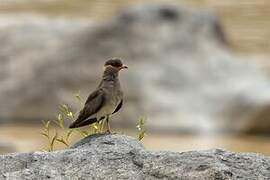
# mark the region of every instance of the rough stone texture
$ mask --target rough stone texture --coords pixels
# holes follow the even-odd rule
[[[99,135],[97,136],[91,136],[74,145],[73,148],[50,153],[46,152],[18,153],[0,156],[0,179],[7,179],[11,180],[20,179],[74,179],[145,179],[171,179],[194,180],[270,180],[270,158],[265,156],[253,153],[234,153],[219,149],[203,151],[194,151],[178,153],[174,152],[152,152],[145,150],[141,144],[136,140],[130,137],[122,135]]]
[[[236,57],[227,48],[226,38],[218,19],[209,12],[189,9],[171,5],[142,5],[125,10],[122,14],[105,22],[91,23],[87,21],[82,21],[36,17],[1,17],[0,36],[1,41],[0,50],[0,101],[7,103],[1,105],[0,112],[1,118],[6,120],[39,119],[46,119],[54,115],[59,102],[69,103],[74,102],[71,92],[80,89],[84,97],[95,88],[101,74],[103,61],[111,57],[120,57],[130,66],[129,70],[121,73],[122,84],[126,97],[124,108],[117,118],[122,126],[134,125],[139,116],[144,115],[148,116],[148,124],[149,128],[166,131],[181,130],[205,132],[227,130],[238,132],[250,131],[269,132],[270,126],[269,114],[270,90],[270,83],[269,79],[255,62],[247,58]]]

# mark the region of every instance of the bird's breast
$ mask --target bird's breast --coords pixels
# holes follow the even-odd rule
[[[105,99],[104,103],[105,102],[103,106],[99,111],[97,114],[98,117],[100,117],[112,114],[115,110],[118,105],[122,99],[123,95],[121,91],[122,90],[119,90],[115,91],[110,91],[106,93]]]

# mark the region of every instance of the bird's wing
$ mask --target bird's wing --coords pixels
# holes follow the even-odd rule
[[[122,99],[112,114],[113,114],[119,111],[121,108],[123,104],[123,99]]]
[[[104,91],[102,89],[98,89],[94,91],[88,96],[88,97],[85,103],[85,105],[86,105],[94,101],[97,97],[102,96],[102,99],[105,99],[103,98],[104,94]]]
[[[83,123],[84,125],[86,124],[82,122],[86,120],[90,117],[90,116],[98,112],[104,103],[104,93],[102,89],[99,89],[90,94],[86,101],[84,108],[80,111],[79,115],[76,121],[73,122],[70,126],[70,128],[74,128],[82,126]],[[90,124],[92,123],[89,120]]]
[[[82,121],[75,123],[77,124],[73,123],[68,127],[71,128],[76,128],[92,124],[99,121],[97,119],[96,117],[93,118],[88,118]],[[105,118],[105,117],[104,116],[99,119],[101,120]]]

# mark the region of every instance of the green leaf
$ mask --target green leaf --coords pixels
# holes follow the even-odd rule
[[[99,125],[100,124],[94,123],[92,127],[96,130],[100,129],[99,128],[98,124]]]
[[[59,107],[59,109],[63,114],[69,118],[74,121],[74,114],[66,104],[61,104]]]
[[[79,130],[78,131],[83,137],[87,137],[88,136],[88,132],[87,131]]]
[[[73,112],[69,111],[67,114],[68,117],[73,118],[74,118]]]
[[[67,105],[65,104],[60,104],[59,109],[63,114],[67,115],[69,113],[69,109]]]
[[[146,133],[145,134],[146,131],[144,129],[143,131],[139,133],[138,140],[140,141],[145,137]]]
[[[59,112],[57,119],[59,123],[58,123],[61,128],[64,129],[64,119],[62,114],[60,113]]]
[[[145,124],[146,120],[145,119],[147,118],[143,117],[141,118],[140,118],[138,123],[136,127],[138,131],[138,140],[141,140],[145,137],[146,133]]]

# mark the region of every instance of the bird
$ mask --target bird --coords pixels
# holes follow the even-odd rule
[[[128,67],[122,63],[121,59],[113,58],[106,61],[104,65],[104,70],[101,81],[98,86],[88,97],[84,105],[77,118],[68,128],[77,128],[88,125],[98,122],[102,120],[106,122],[106,128],[108,133],[111,133],[111,127],[110,129],[109,119],[111,115],[119,111],[123,105],[123,93],[118,76],[119,76],[119,72],[123,69],[127,69]]]

